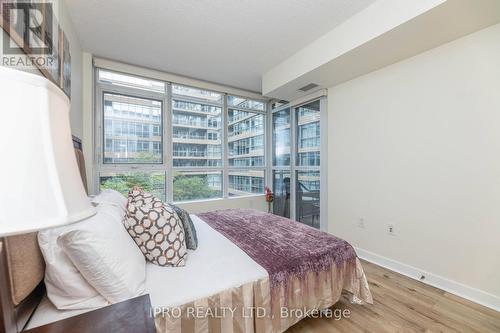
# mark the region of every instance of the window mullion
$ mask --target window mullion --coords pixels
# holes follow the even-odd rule
[[[298,146],[297,148],[297,131],[296,127],[297,121],[296,112],[294,107],[290,107],[290,135],[291,133],[290,142],[290,167],[291,165],[290,174],[290,217],[292,220],[296,220],[296,207],[297,187],[296,172],[297,162],[296,164]]]
[[[166,176],[166,196],[168,202],[173,202],[173,159],[171,158],[172,154],[173,146],[173,133],[172,118],[173,114],[172,109],[172,100],[171,85],[169,82],[166,86],[166,93],[164,107],[165,114],[163,127],[164,129],[164,134],[165,142],[163,151],[164,153],[164,157],[163,164],[165,168]]]
[[[223,140],[222,141],[223,145],[222,149],[223,157],[223,182],[222,180],[223,188],[223,197],[228,199],[229,195],[229,161],[228,156],[229,158],[228,135],[229,131],[228,130],[228,110],[227,95],[225,93],[223,103],[222,128],[222,136]]]

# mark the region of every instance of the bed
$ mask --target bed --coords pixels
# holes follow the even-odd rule
[[[147,265],[146,292],[150,295],[152,307],[156,308],[179,309],[185,313],[188,307],[198,308],[211,308],[238,307],[242,309],[250,309],[256,307],[267,309],[271,306],[268,272],[236,245],[195,215],[191,215],[199,236],[199,248],[195,251],[190,251],[187,266],[178,268],[162,267],[149,263]],[[243,311],[235,316],[228,316],[224,318],[203,317],[197,318],[174,318],[157,313],[156,322],[158,332],[202,332],[206,331],[239,332],[282,332],[302,318],[298,317],[254,318],[248,313],[244,316]],[[303,298],[300,292],[298,299],[294,299],[285,305],[283,296],[279,305],[291,308],[326,308],[336,303],[343,290],[355,291],[349,294],[360,301],[371,303],[371,297],[358,259],[353,271],[340,276],[341,281],[319,286],[313,282],[309,283],[310,292],[308,298]],[[79,310],[57,310],[45,295],[26,327],[32,328],[86,312]],[[301,287],[294,287],[296,292]]]
[[[235,286],[242,285],[267,277],[267,272],[257,264],[235,245],[211,228],[205,223],[194,215],[191,216],[196,227],[200,245],[196,251],[189,251],[189,259],[186,266],[177,268],[171,267],[161,267],[151,263],[146,263],[147,274],[146,287],[153,307],[175,307],[184,305],[197,300],[201,300],[230,289]],[[62,311],[56,309],[45,296],[40,305],[30,321],[28,328],[39,326],[82,313],[85,311],[73,310]],[[164,283],[166,274],[169,283]],[[213,269],[214,265],[222,269]],[[200,280],[200,276],[205,277]],[[159,284],[163,287],[158,288]]]
[[[292,253],[301,253],[302,245],[318,237],[328,241],[333,240],[332,236],[284,218],[256,211],[239,211],[229,210],[191,215],[198,234],[199,246],[197,250],[189,252],[185,267],[161,267],[148,262],[146,266],[146,293],[150,295],[157,331],[162,333],[179,332],[259,332],[267,333],[282,332],[303,318],[309,310],[329,308],[338,301],[343,293],[350,297],[352,302],[363,303],[372,303],[372,299],[364,273],[359,260],[347,242],[337,239],[340,253],[345,255],[335,255],[336,251],[330,250],[329,255],[315,261],[305,254],[303,260]],[[12,321],[11,329],[7,333],[19,332],[24,328],[32,328],[82,313],[90,310],[58,310],[43,293],[43,261],[36,243],[36,234],[7,239],[1,258],[5,260],[8,273],[3,280],[4,285],[9,291],[9,300],[2,299],[2,316]],[[268,223],[286,226],[278,240],[259,235],[263,229],[272,229],[258,223]],[[283,274],[284,269],[280,262],[287,263],[289,273]],[[282,309],[301,311],[289,312],[284,317]],[[328,260],[328,264],[314,265],[322,260]],[[239,233],[249,237],[239,237]],[[301,266],[303,270],[294,270]],[[271,222],[266,219],[276,219]]]

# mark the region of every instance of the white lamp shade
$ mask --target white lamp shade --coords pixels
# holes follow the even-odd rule
[[[51,82],[43,77],[0,66],[0,236],[19,234],[67,224],[79,221],[95,214],[95,210],[85,192],[78,168],[72,141],[69,118],[69,101],[65,94]]]

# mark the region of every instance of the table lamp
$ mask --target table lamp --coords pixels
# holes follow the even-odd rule
[[[0,219],[0,237],[15,235],[77,222],[95,214],[95,210],[87,196],[79,173],[71,137],[69,115],[70,100],[57,86],[44,77],[0,66]]]

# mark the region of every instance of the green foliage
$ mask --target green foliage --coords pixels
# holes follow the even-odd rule
[[[221,196],[221,190],[216,190],[210,187],[207,182],[207,176],[203,175],[189,176],[179,175],[174,177],[174,182],[173,195],[174,201],[183,201],[199,199],[205,199],[217,197]]]
[[[138,186],[151,193],[165,201],[165,177],[163,173],[131,173],[129,174],[115,175],[108,177],[101,177],[101,189],[112,189],[117,191],[126,196],[132,187]],[[216,189],[211,188],[208,184],[206,175],[175,175],[173,182],[174,182],[173,195],[174,201],[183,201],[221,197],[221,191]]]
[[[117,191],[126,196],[132,187],[138,186],[151,193],[163,200],[165,200],[165,177],[163,173],[155,173],[151,174],[141,173],[129,173],[131,174],[116,175],[109,177],[101,177],[101,189],[112,189]]]
[[[161,156],[148,151],[143,151],[145,152],[138,152],[134,158],[134,163],[156,163],[160,161],[161,160]]]

